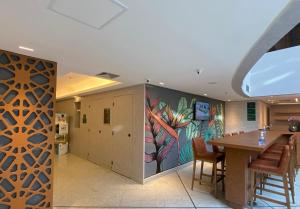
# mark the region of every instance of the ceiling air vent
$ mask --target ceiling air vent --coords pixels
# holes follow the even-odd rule
[[[108,79],[114,79],[120,76],[118,75],[106,72],[103,72],[98,74],[95,76]]]
[[[246,90],[249,94],[250,90],[250,86],[248,85],[246,85]]]

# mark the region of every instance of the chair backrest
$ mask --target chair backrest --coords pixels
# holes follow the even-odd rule
[[[288,145],[285,145],[283,149],[283,152],[280,159],[279,163],[278,164],[279,169],[280,167],[281,172],[285,172],[283,173],[287,172],[289,164],[290,158],[290,149]]]
[[[234,132],[233,131],[232,136],[234,136],[238,135],[238,132]]]
[[[225,135],[224,133],[224,137],[231,136],[231,134],[230,133],[226,133]]]
[[[295,135],[291,136],[294,138],[294,153],[296,156],[298,152],[297,148],[298,150],[298,143],[297,145],[298,137]]]
[[[192,138],[193,151],[194,155],[194,159],[200,159],[198,158],[208,153],[204,139],[202,137],[198,137],[193,139]]]
[[[246,132],[242,131],[239,131],[239,134],[244,134]]]
[[[295,149],[296,142],[296,138],[293,136],[295,135],[291,136],[288,143],[290,150],[291,151]]]

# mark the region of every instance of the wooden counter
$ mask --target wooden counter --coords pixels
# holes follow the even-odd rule
[[[258,142],[260,131],[252,131],[254,132],[245,133],[240,135],[234,136],[227,136],[223,138],[210,141],[210,144],[224,147],[226,154],[226,172],[225,197],[228,202],[230,206],[236,209],[241,209],[246,206],[250,196],[250,191],[252,178],[248,168],[249,163],[254,159],[256,159],[259,153],[261,153],[269,147],[278,140],[281,140],[285,138],[288,138],[294,134],[294,133],[287,131],[266,131],[265,145],[259,146]],[[299,136],[298,139],[299,142]]]

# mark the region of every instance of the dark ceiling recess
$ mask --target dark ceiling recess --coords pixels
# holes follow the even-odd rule
[[[300,24],[299,24],[296,26],[290,31],[274,45],[269,51],[269,52],[273,51],[287,48],[291,47],[298,46],[300,45]]]
[[[109,79],[113,79],[119,77],[119,75],[114,74],[106,72],[103,72],[98,74],[95,76],[104,78]]]

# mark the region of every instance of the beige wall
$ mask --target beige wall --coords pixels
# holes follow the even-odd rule
[[[247,102],[249,101],[240,101],[236,102],[226,102],[225,105],[225,133],[229,133],[243,131],[247,132],[259,129],[259,128],[263,128],[267,123],[267,104],[264,104],[266,103],[260,101],[256,101],[256,121],[247,121]]]
[[[112,91],[82,97],[81,102],[81,117],[83,114],[87,114],[87,109],[89,105],[93,101],[101,99],[101,101],[112,105],[114,97],[118,96],[127,95],[133,95],[133,121],[132,144],[133,148],[132,167],[132,174],[131,178],[138,182],[143,182],[144,162],[144,98],[144,93],[145,85],[139,85],[128,88]],[[89,150],[88,129],[88,123],[97,123],[97,121],[90,121],[86,124],[82,124],[82,117],[81,120],[80,128],[74,128],[74,122],[75,108],[73,99],[62,101],[57,101],[57,112],[64,112],[69,115],[70,139],[70,152],[81,157],[82,158],[87,159]],[[105,146],[99,147],[99,152],[105,153],[105,155],[100,155],[105,159],[101,159],[101,164],[106,167],[110,167],[110,163],[112,159],[112,155],[117,154],[112,152],[110,141],[112,140],[112,136],[107,134],[107,138],[105,141],[108,143]],[[126,107],[124,107],[124,111],[126,111]],[[114,127],[110,127],[111,129]]]

